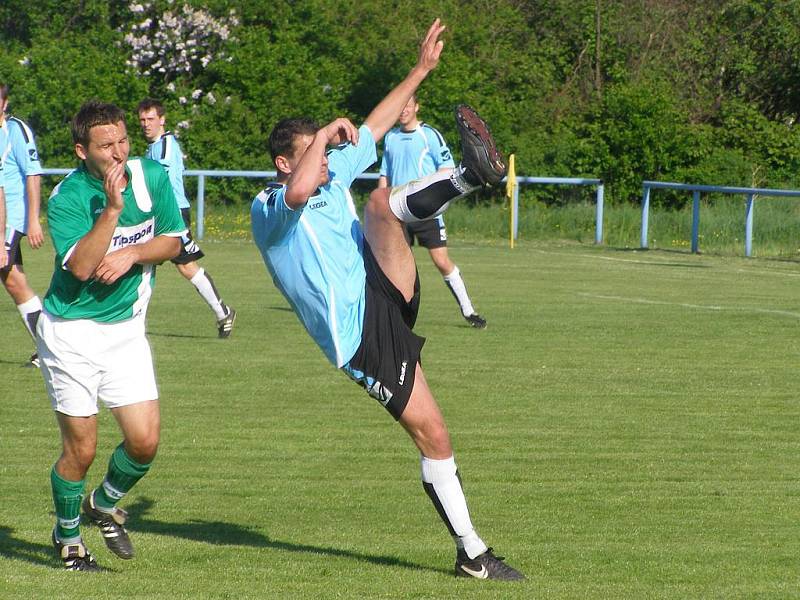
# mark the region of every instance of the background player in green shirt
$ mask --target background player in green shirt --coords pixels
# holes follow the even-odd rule
[[[61,433],[63,451],[50,474],[57,521],[51,541],[68,570],[99,570],[96,562],[84,544],[79,530],[81,501],[86,475],[96,453],[98,398],[111,410],[125,439],[113,452],[103,483],[83,499],[83,513],[99,527],[109,549],[121,558],[132,558],[133,550],[124,525],[127,515],[115,505],[147,472],[158,448],[160,433],[160,413],[151,353],[145,334],[144,317],[152,289],[154,265],[175,257],[180,249],[180,237],[185,230],[167,175],[158,163],[145,159],[130,159],[124,112],[114,105],[92,101],[83,105],[72,122],[72,136],[81,165],[56,186],[48,204],[48,222],[55,251],[55,269],[37,328],[41,369]]]

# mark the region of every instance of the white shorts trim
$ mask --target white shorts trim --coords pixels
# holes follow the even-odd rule
[[[83,319],[61,319],[42,310],[37,327],[37,345],[43,377],[54,410],[70,416],[90,416],[98,413],[98,397],[108,409],[159,399],[150,347],[145,334],[145,320],[142,314],[122,322],[104,323]]]

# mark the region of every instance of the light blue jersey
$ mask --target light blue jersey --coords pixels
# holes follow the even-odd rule
[[[4,174],[5,151],[7,144],[7,131],[4,126],[0,128],[0,187],[4,187],[4,181],[3,172]]]
[[[42,171],[33,133],[25,123],[14,117],[7,116],[1,130],[4,134],[0,138],[0,148],[2,148],[4,189],[6,200],[6,217],[7,231],[14,229],[27,234],[27,202],[26,177],[40,175]]]
[[[183,209],[191,207],[185,195],[183,179],[184,167],[182,151],[176,138],[172,132],[166,131],[159,139],[148,145],[146,157],[161,163],[167,171],[175,196],[178,208]]]
[[[376,161],[376,147],[369,127],[361,125],[358,146],[347,144],[328,153],[330,181],[308,200],[302,208],[293,211],[285,203],[286,185],[270,184],[254,199],[251,210],[253,236],[276,286],[286,298],[308,332],[335,366],[341,367],[351,359],[361,342],[365,304],[365,288],[366,276],[363,259],[363,233],[349,189],[354,179]]]
[[[417,128],[411,131],[404,131],[398,127],[389,131],[384,140],[384,150],[379,174],[388,178],[390,187],[402,185],[410,181],[417,180],[436,172],[441,168],[447,167],[454,168],[454,162],[450,150],[440,133],[435,129],[421,122]]]

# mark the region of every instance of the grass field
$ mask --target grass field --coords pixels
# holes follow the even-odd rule
[[[84,529],[86,542],[110,573],[95,575],[62,572],[48,540],[53,521],[48,472],[59,452],[58,434],[39,372],[22,366],[32,347],[7,296],[0,301],[2,399],[0,414],[0,599],[518,598],[800,598],[800,408],[797,393],[800,267],[794,261],[721,257],[662,251],[640,252],[566,242],[522,242],[513,252],[498,244],[455,244],[451,250],[489,327],[484,332],[468,329],[427,257],[419,255],[424,298],[417,330],[428,338],[423,358],[429,381],[447,417],[474,522],[484,538],[530,577],[523,585],[457,580],[452,575],[454,547],[420,485],[418,458],[410,442],[382,408],[326,363],[270,282],[253,246],[243,241],[204,242],[206,268],[240,316],[231,340],[218,340],[210,312],[172,267],[162,268],[148,318],[162,396],[163,444],[151,472],[123,502],[138,556],[131,562],[118,561],[106,550],[96,529]],[[99,456],[87,479],[92,487],[101,480],[110,452],[119,439],[109,412],[101,411]],[[53,257],[47,249],[24,254],[32,283],[44,293]]]

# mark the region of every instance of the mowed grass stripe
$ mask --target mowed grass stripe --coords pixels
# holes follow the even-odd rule
[[[450,252],[462,271],[477,309],[490,321],[485,332],[469,329],[425,252],[416,250],[424,294],[417,331],[428,338],[423,355],[427,376],[447,418],[475,524],[485,539],[530,577],[522,586],[454,580],[452,544],[420,487],[418,456],[407,437],[383,410],[326,362],[275,289],[252,246],[241,242],[204,242],[204,265],[239,316],[232,339],[218,341],[211,311],[169,264],[160,268],[148,326],[159,378],[163,417],[162,447],[151,472],[125,500],[138,557],[124,564],[108,554],[95,528],[84,530],[88,545],[112,572],[94,578],[60,572],[48,540],[53,517],[47,474],[61,447],[39,372],[21,367],[31,348],[10,300],[0,304],[4,349],[0,364],[4,385],[0,410],[0,598],[543,598],[784,598],[798,595],[796,560],[800,546],[796,374],[800,350],[791,314],[798,311],[794,263],[653,251],[633,253],[581,244],[453,245]],[[102,410],[98,458],[87,479],[96,486],[118,437],[112,417]],[[45,290],[53,260],[47,249],[25,254],[26,268],[37,291]]]

